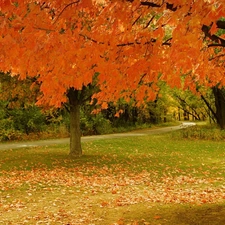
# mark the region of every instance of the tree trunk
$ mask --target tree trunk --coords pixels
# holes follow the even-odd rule
[[[81,141],[80,122],[80,109],[79,94],[78,90],[73,89],[71,88],[68,93],[68,96],[70,108],[70,155],[73,157],[78,157],[82,155]]]
[[[216,116],[216,119],[217,123],[220,127],[221,129],[225,129],[225,91],[222,89],[217,88],[219,87],[213,87],[213,93],[215,98],[216,114],[215,112]]]
[[[206,110],[208,113],[209,119],[211,120],[212,118],[213,122],[215,122],[216,124],[217,120],[216,122],[217,118],[216,120],[217,116],[216,113],[212,107],[209,101],[201,94],[201,98],[204,102],[206,105],[208,109],[208,111]],[[214,98],[215,100],[215,97]]]

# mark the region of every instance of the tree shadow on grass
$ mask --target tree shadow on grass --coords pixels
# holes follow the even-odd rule
[[[204,225],[221,225],[225,224],[225,205],[216,205],[212,204],[212,205],[203,206],[195,207],[191,207],[187,209],[183,209],[183,208],[177,211],[176,215],[174,216],[174,220],[178,222],[177,224]]]
[[[125,216],[128,222],[132,217],[132,220],[138,221],[140,225],[146,224],[157,225],[225,225],[225,204],[210,204],[197,206],[191,205],[193,206],[187,205],[170,205],[166,205],[156,206],[149,209],[140,208],[140,212],[134,218],[132,210]]]

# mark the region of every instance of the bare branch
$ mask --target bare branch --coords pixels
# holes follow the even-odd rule
[[[140,14],[135,20],[132,24],[132,26],[135,25],[136,22],[141,18],[142,14]]]
[[[141,5],[151,7],[155,7],[159,8],[162,6],[158,4],[151,2],[143,1],[142,0]]]
[[[141,1],[141,5],[155,8],[158,8],[162,7],[165,2],[164,0],[162,2],[162,4],[157,4],[153,2],[143,1]],[[175,11],[179,8],[176,6],[174,8],[174,4],[173,4],[166,2],[166,9],[173,11]]]
[[[104,44],[104,42],[98,42],[97,40],[93,39],[92,38],[87,36],[88,35],[80,34],[79,33],[80,36],[93,42],[97,44]]]
[[[136,43],[134,42],[129,42],[125,43],[117,44],[117,47],[121,47],[133,45]],[[138,44],[137,42],[136,44]],[[139,44],[140,44],[140,43],[139,42]]]
[[[74,4],[76,4],[80,2],[80,0],[77,0],[77,1],[69,3],[69,4],[65,6],[56,18],[53,24],[55,24],[64,11],[70,6]]]
[[[216,113],[213,109],[210,104],[204,96],[200,93],[201,94],[201,98],[204,102],[210,111],[216,119],[218,118]]]
[[[139,82],[138,81],[138,85],[141,85],[143,82],[144,77],[147,75],[146,73],[142,75]]]
[[[172,38],[172,37],[168,39],[164,42],[161,44],[164,45],[171,46],[170,40],[171,42]]]
[[[32,27],[37,30],[42,30],[50,33],[51,32],[55,32],[55,30],[53,30],[46,28],[36,27]]]
[[[153,16],[152,17],[148,22],[144,28],[145,29],[148,27],[155,17],[155,15]]]
[[[217,43],[209,44],[208,47],[225,47],[225,40],[224,43],[218,44],[220,43]]]
[[[166,8],[172,11],[176,11],[177,9],[177,5],[175,8],[173,4],[167,3],[166,4]]]
[[[216,35],[211,35],[209,31],[210,31],[210,26],[203,25],[202,28],[203,33],[204,31],[205,37],[207,37],[214,42],[216,43],[209,44],[208,47],[225,47],[225,40],[221,38]]]
[[[208,60],[211,61],[215,59],[219,59],[217,58],[224,57],[225,55],[225,54],[221,54],[219,55],[215,55],[217,56],[213,57],[210,59]]]

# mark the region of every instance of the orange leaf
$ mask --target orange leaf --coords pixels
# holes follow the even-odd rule
[[[161,216],[157,215],[153,217],[155,218],[154,219],[158,220],[159,218],[160,220]]]
[[[216,23],[214,22],[210,30],[211,35],[212,34],[215,34],[216,33],[218,29]]]
[[[104,102],[103,102],[101,106],[102,109],[107,109],[108,107],[108,103]]]
[[[104,207],[108,205],[108,202],[103,201],[101,204],[101,207]]]

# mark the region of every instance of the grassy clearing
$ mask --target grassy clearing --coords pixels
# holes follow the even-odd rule
[[[78,159],[70,159],[68,155],[68,145],[59,145],[48,147],[39,147],[4,151],[0,151],[0,223],[5,224],[60,224],[91,225],[134,224],[145,225],[149,224],[158,225],[173,225],[202,224],[206,225],[225,224],[225,142],[219,142],[202,140],[196,141],[175,138],[175,133],[169,134],[95,141],[83,143],[84,156]]]

